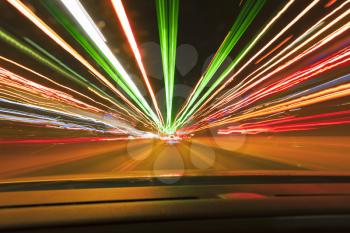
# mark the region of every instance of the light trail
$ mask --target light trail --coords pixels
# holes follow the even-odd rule
[[[349,48],[332,55],[323,61],[319,62],[311,66],[298,71],[282,79],[255,92],[246,99],[239,101],[237,101],[221,110],[219,111],[224,111],[229,110],[224,114],[230,114],[237,110],[253,103],[261,99],[276,93],[282,92],[298,84],[323,73],[325,72],[349,63],[350,61],[350,50]],[[252,88],[248,86],[246,91]]]
[[[102,112],[102,110],[92,106],[84,103],[65,93],[44,86],[33,82],[17,75],[1,67],[0,68],[0,84],[11,86],[11,88],[18,88],[24,90],[28,92],[36,93],[40,93],[40,94],[48,99],[53,99],[57,101],[63,101],[77,108],[82,108],[86,110],[97,112]]]
[[[206,102],[204,102],[206,99],[214,90],[225,78],[236,66],[253,47],[270,28],[278,19],[278,18],[282,16],[284,12],[286,12],[288,8],[292,5],[294,1],[289,1],[271,20],[249,44],[234,60],[225,70],[209,89],[201,98],[192,108],[186,116],[183,112],[182,115],[182,121],[180,116],[178,120],[177,118],[176,125],[178,127],[182,126],[192,113],[192,116],[198,108],[200,109],[204,107],[218,92],[218,91],[213,94]],[[188,102],[187,101],[182,109],[186,107]],[[180,112],[178,115],[180,115],[181,111]],[[190,95],[189,100],[191,97]]]
[[[322,127],[336,125],[350,124],[350,110],[337,112],[325,113],[302,117],[289,116],[280,118],[257,122],[251,123],[244,123],[237,126],[229,126],[226,128],[218,130],[218,134],[224,134],[222,135],[233,134],[250,134],[269,133],[284,132],[299,131],[314,130]]]
[[[169,133],[173,133],[174,131],[172,117],[174,86],[175,64],[176,57],[177,39],[178,22],[179,6],[179,0],[156,0],[156,6],[158,26],[161,52],[162,60],[166,102],[166,124],[165,131]]]
[[[107,61],[108,59],[101,55],[101,51],[97,50],[95,46],[90,42],[82,35],[78,29],[76,29],[74,24],[73,24],[62,15],[60,11],[58,11],[56,6],[51,4],[54,2],[45,2],[45,5],[50,12],[56,19],[60,23],[64,26],[67,31],[78,41],[85,50],[96,62],[99,66],[103,67],[104,71],[110,75],[110,77],[114,77],[114,79],[117,83],[119,85],[131,96],[138,102],[138,100],[123,82],[118,77],[116,71],[111,68]],[[139,114],[141,118],[144,118],[139,122],[147,122],[151,125],[150,129],[158,128],[157,127],[154,122],[150,120],[144,112],[137,108],[132,108],[137,112],[133,114],[129,114],[129,117],[137,119]],[[80,76],[67,67],[55,58],[52,58],[72,73],[79,77]],[[52,55],[48,54],[45,50],[32,43],[31,44],[44,53],[48,55],[46,56],[52,57]],[[89,87],[87,88],[102,98],[106,99],[102,94],[93,90]]]
[[[261,75],[265,72],[272,68],[277,64],[281,62],[307,44],[315,38],[323,33],[345,17],[349,15],[350,9],[342,14],[332,21],[327,25],[317,32],[312,34],[310,38],[305,41],[289,52],[289,53],[261,72],[252,79],[249,80],[250,77],[262,68],[277,58],[286,51],[293,46],[298,39],[284,49],[278,54],[273,57],[270,61],[263,66],[256,70],[237,85],[233,93],[229,95],[225,94],[225,98],[219,101],[215,104],[211,106],[211,109],[220,108],[224,104],[243,94],[242,89],[244,86],[247,91],[252,88],[256,85],[260,83],[288,66],[304,57],[314,51],[320,48],[327,43],[340,35],[346,31],[349,27],[349,23],[343,26],[318,42],[311,47],[307,48],[307,50],[293,59],[291,59],[280,67],[276,68],[262,79],[263,78],[258,79],[259,75]],[[303,37],[310,34],[310,31],[313,31],[313,28],[320,24],[318,23],[322,22],[333,15],[338,11],[342,9],[345,5],[350,3],[350,2],[345,2],[337,8],[332,12],[323,18],[321,20],[303,34],[301,37]],[[234,74],[231,78],[235,77],[235,76],[241,72],[244,66]],[[257,81],[254,85],[250,83],[256,79]],[[249,62],[253,60],[254,59],[250,59]]]
[[[102,33],[98,30],[97,26],[94,24],[92,19],[78,0],[61,0],[62,4],[66,7],[67,11],[72,15],[94,43],[101,51],[112,64],[118,73],[120,77],[125,83],[135,96],[134,100],[138,103],[140,107],[145,111],[158,126],[160,128],[162,127],[160,121],[148,104],[133,81],[115,56],[106,44],[104,37],[101,36]],[[128,92],[130,97],[134,97],[125,88],[123,89]],[[135,98],[139,99],[139,102],[137,102]]]
[[[115,88],[113,84],[110,82],[99,72],[91,65],[74,49],[67,43],[55,32],[44,22],[37,16],[25,5],[21,1],[17,0],[6,0],[14,7],[25,16],[41,30],[54,41],[69,53],[76,59],[81,63],[90,71],[101,81],[108,87],[112,90],[119,96],[132,108],[136,111],[140,113],[140,110],[125,97],[119,90]]]
[[[72,130],[86,130],[101,133],[126,134],[126,132],[132,135],[136,130],[128,123],[117,115],[107,112],[87,104],[76,99],[72,96],[63,92],[47,87],[24,78],[0,67],[0,102],[5,108],[0,108],[1,115],[0,120],[31,124],[38,124],[47,127],[55,126],[61,128]],[[96,124],[107,128],[104,130],[96,128]],[[74,119],[74,123],[65,123],[71,121]],[[32,114],[33,111],[41,114]],[[107,113],[110,117],[106,118]]]
[[[259,84],[271,77],[275,74],[294,62],[296,62],[304,56],[311,52],[310,48],[305,54],[305,52],[292,59],[285,63],[281,66],[277,68],[273,71],[264,76],[259,79],[257,78],[260,76],[257,76],[249,81],[236,90],[235,94],[227,97],[226,100],[232,100],[247,91],[250,90]],[[346,31],[350,24],[349,24],[342,26],[341,30],[337,30],[335,33],[331,34],[328,38],[333,38]],[[323,43],[319,43],[317,47],[321,47]],[[250,83],[254,80],[258,80],[257,81],[253,83]],[[259,75],[260,75],[264,73],[260,73]],[[314,51],[314,47],[310,47],[313,48]],[[215,106],[216,108],[219,106]],[[327,40],[330,41],[329,39]]]
[[[280,93],[289,89],[294,86],[298,85],[299,83],[304,82],[311,78],[317,77],[319,75],[323,73],[342,66],[346,66],[350,61],[350,48],[346,48],[328,57],[321,61],[301,70],[297,71],[291,75],[287,76],[272,84],[262,88],[260,90],[253,93],[249,97],[239,101],[237,101],[230,105],[202,119],[203,122],[205,122],[209,119],[223,118],[224,117],[239,111],[239,110],[251,105],[256,102],[262,99],[277,93]]]
[[[278,11],[259,15],[269,2],[263,0],[243,0],[240,11],[210,62],[195,84],[193,89],[180,106],[176,106],[174,88],[180,81],[175,80],[176,56],[179,22],[179,0],[156,0],[155,4],[164,82],[165,99],[163,116],[145,67],[135,33],[132,20],[121,0],[108,0],[110,13],[119,21],[124,35],[120,38],[126,40],[118,46],[128,45],[136,62],[136,72],[142,76],[142,84],[146,87],[148,98],[143,95],[129,73],[112,50],[114,41],[108,41],[100,29],[100,22],[95,21],[79,0],[46,1],[41,3],[53,18],[40,18],[36,12],[35,4],[28,6],[20,0],[6,0],[10,5],[38,29],[41,35],[45,34],[60,51],[56,54],[54,49],[42,44],[35,33],[27,31],[19,35],[10,33],[4,28],[0,27],[0,41],[20,53],[18,57],[9,53],[0,57],[0,121],[10,128],[15,125],[31,130],[35,128],[48,132],[67,132],[61,143],[78,142],[84,134],[89,135],[86,142],[92,142],[98,138],[110,138],[120,136],[121,140],[144,138],[169,138],[211,129],[223,135],[236,134],[278,133],[315,130],[327,127],[350,124],[350,112],[346,108],[349,103],[350,90],[349,73],[350,56],[349,31],[350,1],[329,1],[313,0],[303,3],[293,0],[285,1],[275,7]],[[43,138],[33,135],[9,139],[8,144],[57,143],[51,137]],[[64,56],[72,56],[79,63],[68,65]],[[222,67],[225,60],[233,52],[237,53],[226,67]],[[71,138],[70,132],[76,132],[82,136]],[[22,55],[33,60],[20,62]],[[68,34],[58,35],[61,28]],[[54,22],[56,31],[48,25]],[[267,21],[257,22],[259,18]],[[259,28],[254,32],[256,24]]]
[[[277,46],[272,49],[258,60],[258,61],[255,62],[255,64],[259,64],[261,61],[265,59],[281,47],[289,41],[293,36],[294,35],[292,35],[288,37],[278,44]]]
[[[132,30],[127,16],[123,5],[121,1],[122,0],[111,0],[112,5],[117,15],[121,25],[128,40],[130,46],[133,52],[144,81],[148,90],[149,95],[150,94],[154,107],[156,110],[159,119],[163,122],[162,114],[160,111],[153,89],[147,76],[147,74],[143,64],[141,54],[134,35]]]
[[[334,4],[335,4],[337,0],[329,0],[325,6],[323,7],[327,8],[330,7]]]
[[[91,138],[67,138],[59,139],[55,138],[51,139],[28,139],[2,140],[1,139],[0,144],[44,144],[63,143],[79,143],[94,142],[113,141],[123,141],[130,140],[130,138],[128,137],[104,137],[106,138],[100,137],[93,137]]]
[[[316,0],[315,0],[311,3],[303,10],[288,24],[271,40],[261,49],[251,58],[233,75],[212,94],[201,106],[202,109],[206,104],[207,104],[218,94],[231,82],[232,82],[237,75],[245,68],[256,58],[268,48],[273,43],[285,32],[304,16],[308,12],[320,1]],[[290,1],[274,18],[275,20],[280,17],[283,12],[285,12],[294,1]],[[267,28],[272,25],[268,25],[264,28]],[[182,126],[184,122],[183,120],[182,124]]]
[[[192,130],[192,128],[190,132],[194,132],[214,127],[221,126],[226,124],[233,123],[245,120],[277,113],[297,108],[299,108],[314,104],[331,100],[343,97],[350,95],[350,84],[345,84],[335,87],[331,88],[315,93],[311,94],[278,104],[269,107],[263,108],[260,110],[250,112],[252,113],[243,114],[239,116],[230,117],[226,119],[221,120],[214,123],[210,123],[199,127]],[[185,129],[184,131],[190,131]]]
[[[265,67],[278,58],[284,53],[294,46],[294,45],[301,40],[297,38],[296,40],[281,51],[266,63],[262,66],[257,69],[249,75],[242,81],[239,83],[244,83],[244,85],[239,85],[233,90],[237,93],[243,87],[250,83],[260,75],[267,71],[280,62],[281,62],[300,49],[305,46],[314,39],[336,24],[338,22],[348,15],[349,15],[350,11],[348,10],[342,14],[325,26],[320,30],[315,33],[312,33],[310,38],[309,38],[300,44],[291,51],[290,51],[284,56],[264,70],[257,75],[253,79],[249,80],[249,78],[260,70]],[[344,8],[344,6],[350,3],[349,1],[346,1],[326,16],[321,19],[309,29],[298,38],[303,38],[308,35],[322,22],[323,22],[332,16],[340,10]],[[247,65],[257,57],[257,55],[255,55],[230,78],[221,88],[217,90],[216,95],[220,91],[240,73]],[[309,52],[302,55],[305,56],[315,50],[322,47],[321,46],[326,43],[318,43],[318,44],[308,51]],[[332,33],[329,37],[328,41],[338,36],[340,31],[337,33]],[[279,67],[279,71],[291,64],[290,60],[289,63],[285,63],[283,68]],[[347,24],[341,28],[343,28],[342,32],[347,29]],[[299,57],[294,59],[293,61],[301,59],[300,55]],[[214,106],[216,107],[220,107],[220,102]],[[278,72],[275,69],[274,73]],[[231,95],[230,98],[234,98]],[[271,72],[269,75],[272,76]],[[237,96],[237,94],[234,95]]]
[[[0,39],[22,51],[22,52],[54,70],[70,80],[71,80],[88,89],[96,94],[97,92],[100,96],[104,96],[104,98],[116,107],[122,110],[130,116],[136,115],[131,113],[128,109],[124,107],[116,100],[108,95],[98,87],[92,84],[84,78],[71,70],[67,66],[63,67],[34,50],[27,45],[22,43],[11,35],[4,31],[0,29]],[[141,110],[136,109],[139,111]]]
[[[205,93],[200,100],[196,102],[195,106],[192,106],[199,97],[200,94],[204,89],[218,69],[224,60],[228,55],[231,51],[260,11],[265,3],[265,1],[260,1],[248,0],[245,4],[237,19],[223,42],[217,51],[209,65],[197,84],[186,102],[183,107],[178,114],[178,116],[175,122],[175,127],[180,126],[200,105],[204,100],[212,91],[223,79],[225,75],[221,75],[212,86],[212,88]],[[223,72],[228,72],[239,62],[236,60],[230,64],[229,68]]]
[[[46,76],[39,73],[13,60],[0,56],[0,59],[17,66],[25,70],[54,84],[55,85],[74,93],[75,94],[87,99],[111,111],[115,111],[116,110],[102,103],[97,101],[86,95],[82,94],[82,93],[75,90],[59,83]],[[102,97],[103,99],[108,100],[108,98],[104,97]],[[92,92],[95,90],[91,89]],[[120,114],[120,113],[121,112],[117,113]]]

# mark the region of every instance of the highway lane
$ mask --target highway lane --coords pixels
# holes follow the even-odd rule
[[[199,171],[209,173],[213,171],[279,171],[292,170],[311,171],[350,171],[350,145],[348,145],[349,137],[332,137],[320,136],[316,137],[298,136],[233,136],[229,137],[198,137],[172,145],[162,141],[149,139],[139,140],[129,140],[102,142],[36,144],[0,145],[0,179],[71,175],[87,175],[91,176],[104,174],[110,176],[117,176],[123,173],[131,173],[157,176],[170,173],[181,175]]]

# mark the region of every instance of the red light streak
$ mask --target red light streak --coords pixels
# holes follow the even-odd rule
[[[95,137],[93,138],[68,138],[40,139],[24,139],[4,140],[0,140],[0,144],[44,144],[63,143],[74,143],[93,142],[111,141],[130,140],[130,138],[126,137],[116,137],[112,138],[104,137]]]
[[[219,129],[217,134],[229,134],[236,133],[251,134],[281,132],[300,131],[311,130],[316,129],[323,126],[338,125],[345,124],[350,124],[350,110],[337,112],[320,114],[302,117],[289,116],[277,119],[273,119],[254,123],[245,123],[238,126],[229,126],[225,129]],[[308,121],[306,122],[299,122],[301,121]],[[335,117],[337,119],[331,119]]]

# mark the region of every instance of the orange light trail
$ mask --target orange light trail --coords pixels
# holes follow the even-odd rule
[[[325,26],[320,30],[315,33],[309,38],[282,57],[271,65],[249,80],[248,79],[253,75],[281,56],[285,52],[294,45],[294,42],[281,51],[270,60],[262,66],[246,77],[244,80],[240,82],[241,85],[236,88],[234,92],[228,95],[226,93],[224,99],[221,99],[215,104],[210,107],[212,109],[218,108],[224,104],[230,99],[234,98],[240,95],[238,91],[248,85],[253,81],[277,64],[288,58],[291,55],[309,43],[318,36],[320,35],[350,14],[350,10],[347,10],[342,14]],[[264,78],[269,77],[285,68],[289,65],[314,51],[332,40],[343,33],[349,29],[350,23],[345,24],[339,29],[330,34],[325,38],[322,39],[317,43],[310,47],[301,54],[285,63],[281,66],[275,69],[271,72]],[[206,102],[207,103],[217,94],[223,90],[223,88],[227,86],[253,59],[257,57],[257,54],[244,65],[223,84]],[[333,15],[338,11],[342,9],[345,5],[350,3],[349,1],[344,3],[337,8],[329,14],[320,20],[314,25],[317,26],[321,22],[322,22]],[[309,31],[313,29],[311,28],[301,36],[309,34]],[[259,82],[263,81],[259,78]],[[202,107],[203,108],[205,104],[203,104]]]
[[[279,44],[271,50],[266,54],[259,59],[259,60],[254,63],[257,64],[259,63],[270,55],[281,47],[290,40],[293,36],[292,34],[291,36],[290,36],[285,39]]]
[[[14,7],[25,16],[41,30],[55,42],[59,45],[81,63],[97,77],[100,81],[106,85],[112,90],[121,98],[133,109],[137,112],[143,115],[148,119],[146,115],[138,108],[117,89],[116,89],[114,85],[99,72],[86,60],[74,49],[66,42],[54,31],[25,5],[21,1],[17,0],[6,0]]]
[[[290,0],[271,20],[257,36],[251,44],[252,45],[254,45],[260,38],[264,33],[268,31],[271,26],[281,17],[294,2],[294,0]],[[197,111],[198,112],[207,104],[219,93],[221,93],[222,89],[224,89],[228,83],[231,82],[233,78],[230,78],[231,81],[229,81],[229,80],[219,87],[218,90],[213,93],[199,108],[193,115],[195,115]],[[200,79],[197,83],[189,97],[187,99],[185,103],[176,116],[176,120],[188,105],[190,103],[189,102],[193,95],[195,90],[197,89],[203,77],[203,74]],[[315,3],[310,4],[307,9],[306,9],[302,12],[300,17],[313,7],[317,2],[313,2]],[[245,67],[250,62],[255,58],[253,58],[247,62],[244,66]],[[255,57],[257,57],[264,50],[261,50]],[[271,40],[270,43],[272,43]]]
[[[326,8],[330,7],[335,3],[336,3],[337,0],[329,0],[324,7]]]
[[[37,72],[25,66],[7,58],[0,56],[0,59],[15,65],[23,69],[40,77],[60,87],[70,91],[91,101],[108,109],[112,111],[114,111],[116,110],[100,102],[96,101],[96,99],[92,99],[92,98],[77,91],[64,85],[62,85],[48,77]],[[109,99],[100,95],[91,88],[87,88],[91,91],[94,92],[102,98],[106,100],[108,100]],[[128,110],[124,108],[125,112],[128,112]],[[119,107],[123,108],[122,106]],[[117,113],[120,114],[120,112]]]
[[[255,59],[262,53],[272,44],[286,31],[291,27],[299,20],[317,4],[320,1],[316,0],[311,3],[302,11],[288,24],[271,40],[250,59],[236,72],[224,83],[205,101],[197,111],[198,112],[206,105],[218,94],[231,82],[232,82],[237,75]],[[294,1],[290,1],[271,21],[271,24],[267,25],[267,27],[271,26],[272,22],[273,22],[279,18],[289,7]],[[196,114],[195,112],[194,115]]]
[[[280,118],[257,122],[240,124],[239,126],[229,126],[224,129],[219,129],[218,134],[224,134],[224,135],[236,133],[241,134],[255,134],[269,132],[278,132],[301,131],[310,130],[325,126],[345,124],[350,124],[350,110],[345,111],[319,114],[315,115],[301,117],[289,116]]]
[[[130,46],[132,50],[145,83],[152,100],[154,106],[156,110],[158,116],[161,121],[163,122],[162,114],[161,113],[157,103],[156,97],[155,97],[153,89],[147,76],[147,74],[143,64],[141,54],[137,44],[131,27],[127,16],[123,5],[121,1],[122,0],[111,0],[112,5],[116,13],[124,32],[128,40]]]
[[[221,126],[229,123],[233,123],[252,118],[254,118],[285,111],[306,106],[309,105],[327,101],[330,100],[343,97],[350,95],[350,84],[345,84],[312,94],[279,104],[256,111],[238,116],[233,117],[213,123],[191,130],[191,132],[194,132],[218,126]]]

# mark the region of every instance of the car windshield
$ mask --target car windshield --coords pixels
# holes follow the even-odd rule
[[[157,178],[168,177],[229,176],[247,174],[297,175],[302,174],[317,176],[327,174],[342,176],[350,175],[350,1],[344,0],[200,0],[0,0],[0,182],[31,181],[111,177],[116,179],[124,177],[148,177]]]

